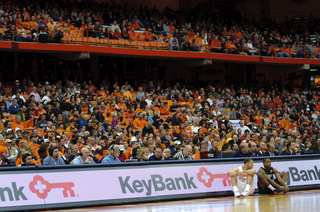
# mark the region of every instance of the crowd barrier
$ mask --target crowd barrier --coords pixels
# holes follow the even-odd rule
[[[129,34],[131,32],[124,33],[120,33],[124,38],[127,37],[127,39],[113,39],[112,37],[114,33],[103,31],[94,31],[74,28],[67,31],[68,32],[63,32],[63,36],[60,41],[61,44],[73,44],[90,45],[112,47],[133,48],[155,50],[170,50],[170,39],[174,36],[171,32],[166,35],[146,34],[142,31],[136,32],[139,36],[137,39],[131,40]],[[263,45],[256,41],[256,44],[252,43],[253,47],[249,48],[247,44],[238,44],[237,48],[228,48],[228,46],[221,46],[217,49],[210,44],[214,38],[208,39],[199,42],[200,46],[197,50],[191,50],[190,46],[182,44],[180,40],[179,48],[185,47],[185,51],[195,51],[204,52],[209,54],[214,53],[235,55],[254,56],[283,57],[278,54],[281,50],[282,45],[268,44]],[[294,53],[292,50],[285,50],[288,54],[284,57],[312,59],[317,56],[310,52],[309,52],[308,47],[302,45],[302,49],[297,48]],[[4,32],[9,28],[0,28],[0,34],[4,34],[7,38],[11,38],[13,43],[16,41],[15,36],[15,32]],[[26,37],[33,39],[33,37],[30,30],[25,30]],[[48,31],[48,37],[53,38],[55,35]],[[36,32],[37,37],[36,42],[39,43],[39,31]]]
[[[74,208],[79,207],[133,203],[157,201],[175,200],[195,198],[202,198],[227,195],[232,195],[231,186],[231,179],[226,173],[235,167],[243,165],[243,159],[226,159],[182,161],[164,161],[139,163],[107,164],[101,164],[78,166],[65,166],[43,167],[0,168],[1,172],[0,195],[0,211],[42,210],[64,208]],[[272,158],[272,166],[280,171],[286,171],[288,175],[288,185],[291,190],[312,189],[320,187],[320,159],[318,155],[309,155],[307,156],[297,156]],[[257,171],[262,165],[262,158],[254,158],[254,167]],[[258,180],[255,175],[255,182]]]

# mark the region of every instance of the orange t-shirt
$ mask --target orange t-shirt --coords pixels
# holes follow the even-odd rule
[[[175,26],[173,26],[169,25],[169,30],[170,32],[174,32],[175,30]]]
[[[59,27],[62,27],[65,22],[63,21],[59,21],[57,22],[59,25]]]
[[[140,35],[138,33],[134,32],[135,33],[131,32],[130,31],[129,36],[130,40],[132,41],[136,41],[140,40]]]
[[[127,110],[127,106],[123,103],[119,104],[121,103],[119,103],[117,104],[119,108],[124,110],[125,113]]]
[[[34,128],[35,126],[34,122],[32,121],[26,120],[28,121],[25,121],[23,125],[25,129],[26,127],[26,129],[29,128]]]
[[[137,118],[133,121],[133,125],[136,126],[142,130],[144,128],[144,124],[145,123],[141,122],[145,120],[139,120],[141,119]]]
[[[246,124],[250,123],[250,117],[248,116],[246,116],[243,118],[245,123]]]
[[[135,30],[139,30],[140,29],[140,25],[137,23],[131,23],[130,28],[134,28]]]
[[[235,44],[228,43],[227,45],[227,49],[233,51],[237,50],[236,49],[236,48]]]
[[[219,40],[217,41],[213,40],[211,43],[211,47],[221,47],[221,44]]]
[[[100,98],[107,98],[105,91],[100,91],[99,89],[98,94],[100,96],[102,97]]]
[[[38,23],[34,21],[30,21],[29,23],[30,27],[30,30],[34,29],[38,27]]]
[[[186,127],[188,128],[184,128],[185,132],[186,135],[191,136],[192,133],[191,126]]]
[[[28,142],[28,146],[31,146],[33,149],[33,154],[35,154],[39,147],[39,144],[35,143],[35,144],[30,143],[32,142]]]
[[[196,37],[194,43],[194,45],[200,45],[202,43],[202,39],[200,37]]]
[[[131,155],[131,151],[132,147],[129,147],[125,153],[126,159],[130,159]]]
[[[14,131],[16,128],[21,128],[19,129],[24,130],[25,129],[22,122],[18,123],[15,121],[13,122],[12,123],[11,127]]]
[[[41,115],[38,110],[37,114],[36,115],[36,111],[33,111],[32,113],[35,119],[36,118],[40,118],[40,114]]]
[[[87,107],[82,107],[81,105],[81,110],[82,112],[83,110],[84,114],[88,114],[88,110],[89,111]]]
[[[142,129],[146,126],[147,126],[147,120],[146,122],[143,118],[141,121],[143,126]]]
[[[255,116],[254,119],[256,123],[257,124],[262,125],[263,121],[263,116]]]
[[[200,159],[200,151],[199,151],[194,155],[194,159]]]
[[[284,119],[280,121],[281,127],[282,127],[287,130],[287,128],[288,130],[290,126],[290,122],[291,121],[287,120]]]
[[[94,156],[98,159],[99,163],[103,158],[103,155],[99,154],[97,154]]]
[[[143,110],[138,108],[137,107],[136,112],[141,113],[143,112]]]
[[[169,110],[168,109],[164,107],[162,109],[160,106],[159,111],[160,109],[160,115],[169,115]]]

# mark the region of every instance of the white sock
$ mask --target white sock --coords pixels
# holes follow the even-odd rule
[[[248,184],[246,184],[245,191],[249,191],[250,189],[250,185]]]
[[[234,192],[237,191],[238,191],[238,190],[237,186],[233,186],[233,190]]]
[[[269,189],[273,191],[275,188],[270,184],[268,187]]]

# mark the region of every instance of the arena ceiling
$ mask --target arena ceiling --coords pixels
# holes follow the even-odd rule
[[[232,5],[242,4],[245,3],[255,1],[259,1],[257,0],[226,0],[228,1],[224,0],[210,0],[213,2],[217,4]],[[294,2],[298,4],[303,4],[308,3],[312,1],[315,1],[313,0],[291,0]]]

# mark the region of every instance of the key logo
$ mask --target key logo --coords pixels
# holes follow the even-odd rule
[[[68,192],[69,190],[70,197],[75,197],[75,194],[73,189],[71,188],[75,186],[73,182],[61,183],[49,183],[49,182],[44,180],[42,176],[38,175],[37,175],[33,177],[33,181],[29,183],[29,187],[32,192],[36,194],[41,199],[45,199],[48,195],[48,194],[51,190],[52,189],[56,188],[60,188],[64,189],[62,191],[63,195],[65,198],[68,197]]]
[[[202,183],[207,187],[209,188],[211,187],[214,180],[217,179],[222,179],[223,184],[225,187],[229,185],[230,187],[231,183],[230,176],[227,174],[213,174],[206,169],[207,168],[201,167],[197,175],[198,180]]]

